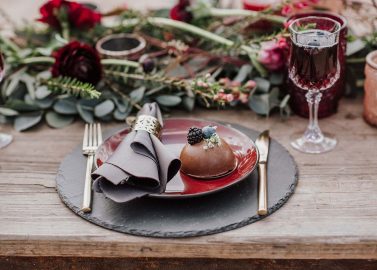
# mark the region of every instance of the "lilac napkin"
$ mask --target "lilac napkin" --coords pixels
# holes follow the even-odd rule
[[[92,173],[92,177],[94,181],[93,188],[96,192],[103,192],[105,196],[116,202],[126,202],[136,198],[144,196],[148,194],[159,194],[164,192],[166,187],[167,182],[171,180],[179,170],[181,165],[180,160],[173,156],[156,136],[149,133],[143,130],[134,130],[128,134],[120,144],[111,157],[101,166]],[[160,124],[163,125],[160,109],[156,103],[146,103],[139,112],[137,116],[144,115],[152,116],[159,120]]]

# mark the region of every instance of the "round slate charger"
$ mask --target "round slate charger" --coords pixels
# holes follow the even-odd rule
[[[84,213],[80,211],[83,196],[86,161],[86,157],[82,155],[81,144],[63,159],[56,178],[58,193],[64,203],[75,213],[88,221],[105,228],[116,231],[135,235],[153,237],[186,237],[206,235],[232,230],[260,220],[266,217],[257,215],[258,197],[258,174],[257,169],[243,181],[225,190],[202,197],[176,200],[146,197],[120,204],[107,199],[101,193],[92,193],[92,213]],[[297,166],[293,158],[284,147],[272,139],[270,143],[270,148],[268,164],[268,216],[282,207],[293,193],[298,181],[298,173]],[[243,132],[255,141],[260,132],[237,125],[224,123]],[[112,135],[116,130],[110,130],[106,135]]]

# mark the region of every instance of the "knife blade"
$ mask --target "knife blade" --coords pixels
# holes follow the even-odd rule
[[[255,143],[258,149],[259,153],[259,157],[258,168],[259,175],[258,198],[258,215],[265,215],[268,213],[267,196],[267,162],[268,158],[269,148],[270,139],[268,130],[265,130],[260,134]]]

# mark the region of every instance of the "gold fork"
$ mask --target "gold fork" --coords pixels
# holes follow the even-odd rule
[[[86,213],[91,211],[92,184],[91,178],[91,174],[94,162],[94,154],[98,147],[102,142],[102,136],[101,127],[99,123],[95,124],[86,124],[84,133],[82,150],[83,154],[87,156],[87,164],[86,168],[85,181],[83,197],[83,201],[81,210]]]

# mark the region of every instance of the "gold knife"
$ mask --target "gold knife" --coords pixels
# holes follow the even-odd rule
[[[258,149],[259,153],[259,160],[258,165],[259,177],[258,200],[258,215],[265,215],[268,213],[267,196],[267,164],[269,148],[270,139],[268,130],[264,130],[259,136],[256,141],[256,145]]]

